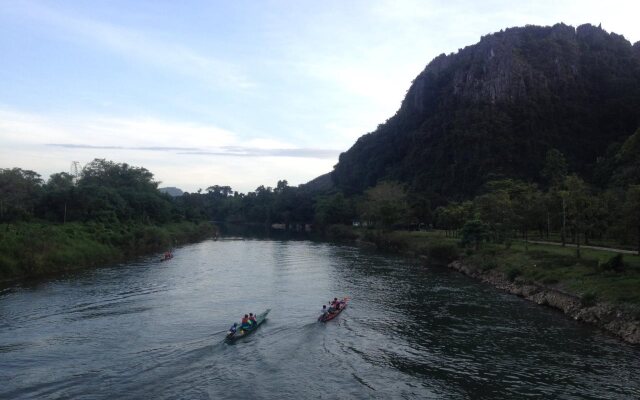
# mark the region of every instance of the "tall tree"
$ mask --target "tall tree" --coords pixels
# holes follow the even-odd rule
[[[541,222],[544,213],[543,196],[538,190],[536,185],[522,183],[514,187],[514,191],[512,195],[512,199],[514,219],[517,226],[523,234],[525,242],[525,250],[528,250],[529,229],[538,226]]]
[[[34,215],[35,207],[39,200],[42,193],[42,180],[39,174],[33,171],[16,168],[10,169],[0,169],[0,221],[10,221],[28,218]]]
[[[631,233],[635,233],[637,244],[638,255],[640,255],[640,185],[631,185],[626,192],[626,199],[623,207],[626,223]]]
[[[394,182],[385,181],[378,183],[375,187],[368,189],[365,193],[365,199],[361,206],[361,215],[363,219],[372,221],[381,224],[384,229],[388,229],[394,224],[406,222],[408,211],[406,190],[404,185]]]
[[[474,202],[474,206],[480,220],[486,224],[493,240],[500,243],[505,242],[509,245],[508,239],[514,226],[515,215],[514,215],[512,202],[508,191],[503,189],[498,189],[475,198]]]
[[[570,175],[565,179],[566,193],[566,200],[567,216],[573,229],[576,239],[576,255],[579,259],[581,255],[580,250],[580,235],[584,233],[587,228],[588,218],[588,210],[591,199],[587,185],[582,179],[575,175]]]
[[[51,175],[45,186],[45,208],[42,214],[47,215],[52,214],[51,217],[64,223],[67,221],[68,209],[73,201],[74,189],[74,177],[68,173],[60,172]]]

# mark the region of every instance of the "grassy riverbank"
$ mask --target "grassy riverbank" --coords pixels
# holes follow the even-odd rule
[[[331,229],[334,235],[339,232],[342,238],[362,241],[374,244],[380,250],[423,256],[432,262],[447,264],[455,260],[462,260],[464,264],[481,272],[493,271],[501,273],[513,282],[525,284],[534,284],[555,289],[578,297],[586,304],[594,304],[598,302],[606,302],[640,309],[640,256],[628,254],[619,257],[614,252],[582,248],[581,258],[577,258],[575,248],[541,244],[529,244],[527,250],[523,242],[513,242],[508,248],[502,244],[484,243],[478,251],[459,247],[458,239],[446,237],[443,232],[418,232],[396,231],[388,232],[342,227]]]
[[[0,280],[6,280],[37,276],[124,260],[133,256],[167,249],[177,244],[199,240],[214,234],[216,229],[209,223],[199,223],[185,222],[156,225],[135,223],[130,224],[75,223],[59,224],[28,222],[30,223],[0,224]]]

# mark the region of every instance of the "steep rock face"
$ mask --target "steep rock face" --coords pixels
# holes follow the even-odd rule
[[[603,153],[609,143],[623,140],[640,125],[640,44],[632,45],[622,37],[588,24],[576,28],[561,24],[551,27],[535,27],[515,28],[484,37],[475,45],[467,47],[452,55],[441,55],[434,59],[414,81],[397,113],[374,132],[363,136],[341,158],[332,175],[337,186],[349,193],[361,191],[382,179],[392,179],[410,183],[416,190],[441,194],[449,198],[469,197],[488,179],[504,176],[537,180],[546,151],[554,147],[565,153],[573,169],[588,175],[597,157]]]

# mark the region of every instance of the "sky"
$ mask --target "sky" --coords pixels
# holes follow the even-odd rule
[[[69,172],[73,160],[83,165],[98,157],[149,169],[162,186],[175,186],[189,192],[215,185],[226,185],[245,194],[261,185],[272,186],[284,178],[292,185],[304,183],[331,170],[343,153],[362,135],[372,131],[396,112],[412,81],[434,57],[477,43],[481,36],[514,26],[592,23],[624,36],[633,43],[640,40],[640,1],[545,0],[533,1],[412,0],[238,1],[56,1],[0,0],[0,169],[17,167],[38,172],[46,180],[51,173]]]

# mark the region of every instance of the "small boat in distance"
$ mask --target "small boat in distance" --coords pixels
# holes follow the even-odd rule
[[[164,253],[163,258],[160,259],[161,262],[169,260],[173,258],[173,255],[171,251],[168,251]]]
[[[339,300],[340,306],[337,310],[319,316],[318,321],[322,322],[326,322],[333,319],[339,315],[347,306],[348,303],[350,299],[350,297],[345,297],[341,300]]]
[[[249,335],[258,329],[259,326],[265,321],[267,316],[271,309],[267,309],[263,314],[256,315],[256,321],[254,325],[251,329],[241,329],[239,323],[236,333],[229,332],[225,338],[225,340],[229,342],[233,342],[236,340],[240,339]]]

